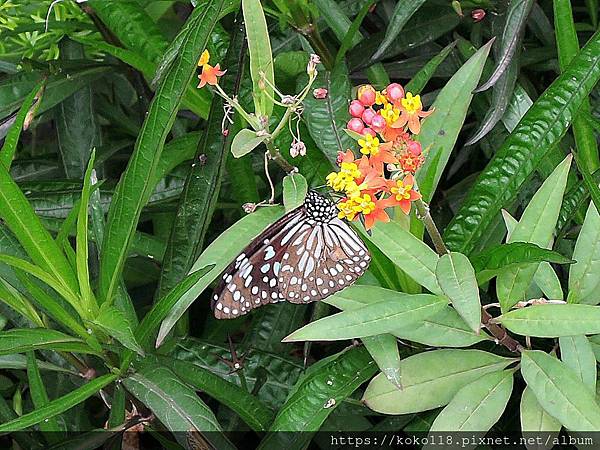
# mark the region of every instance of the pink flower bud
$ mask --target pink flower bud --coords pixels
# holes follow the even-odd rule
[[[376,99],[376,92],[372,85],[364,85],[359,87],[357,95],[358,100],[365,106],[370,106],[374,104]]]
[[[402,86],[400,84],[396,83],[392,83],[386,87],[386,95],[389,101],[393,103],[397,103],[398,102],[403,98],[404,98],[404,90]]]
[[[373,117],[377,114],[376,113],[373,109],[369,108],[368,108],[366,109],[365,109],[362,115],[362,120],[363,120],[365,124],[370,125],[372,122]]]
[[[348,122],[347,127],[348,129],[357,133],[362,133],[363,129],[364,129],[364,125],[361,119],[354,117],[356,118],[353,118]]]
[[[422,151],[422,147],[420,142],[411,140],[408,144],[408,149],[411,154],[415,156],[417,156],[421,155]]]
[[[328,92],[328,90],[324,88],[316,88],[315,90],[314,88],[313,94],[314,98],[319,99],[323,99],[327,98]]]
[[[369,134],[373,136],[374,137],[376,137],[376,133],[373,129],[369,128],[364,128],[362,132],[363,135],[365,135]]]
[[[486,14],[485,10],[481,9],[476,9],[472,11],[471,14],[472,19],[476,22],[478,22],[484,19],[486,15]]]
[[[345,155],[344,152],[340,151],[339,150],[337,156],[336,161],[338,165],[342,165],[341,164],[343,160]]]
[[[350,114],[354,117],[356,118],[360,118],[363,113],[365,109],[361,102],[357,100],[353,100],[350,104],[349,109]]]
[[[373,118],[371,122],[371,128],[377,132],[380,132],[384,130],[387,124],[385,119],[379,114],[376,114]]]
[[[226,137],[228,136],[229,132],[229,130],[227,129],[223,129],[222,132],[223,136]]]

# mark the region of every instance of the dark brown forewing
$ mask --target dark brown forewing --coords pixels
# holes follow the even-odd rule
[[[287,249],[283,256],[282,267],[278,278],[280,295],[288,301],[295,303],[305,303],[320,300],[329,296],[354,283],[366,270],[370,261],[370,256],[366,247],[356,233],[344,222],[336,218],[327,223],[314,225],[302,240],[300,235]]]

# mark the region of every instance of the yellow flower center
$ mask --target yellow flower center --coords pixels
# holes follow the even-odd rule
[[[400,115],[400,110],[397,108],[393,107],[393,105],[388,103],[385,106],[380,112],[381,116],[385,119],[387,124],[391,125],[396,121],[397,121]]]
[[[371,135],[367,134],[364,139],[359,139],[360,150],[362,154],[369,155],[375,155],[379,153],[379,145],[380,143],[378,138]]]
[[[208,64],[210,57],[210,52],[209,54],[208,50],[204,50],[200,57],[199,61],[198,62],[198,67],[202,67],[207,64]]]
[[[402,105],[408,114],[414,114],[422,109],[422,104],[420,99],[420,95],[413,96],[409,91],[406,95],[406,97],[401,100]]]
[[[403,200],[409,200],[411,196],[410,192],[414,186],[410,184],[404,184],[404,180],[396,180],[396,186],[390,189],[391,193],[395,196],[396,200],[400,201]]]
[[[378,105],[387,105],[388,103],[387,97],[380,91],[376,91],[376,96],[375,103]]]
[[[354,180],[362,175],[356,164],[348,162],[342,162],[340,172],[332,172],[326,177],[327,185],[331,187],[336,191],[346,191],[351,196],[358,192],[359,188]]]

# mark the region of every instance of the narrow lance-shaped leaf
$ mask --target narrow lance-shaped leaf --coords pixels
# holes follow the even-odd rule
[[[143,207],[149,197],[148,182],[154,175],[163,147],[165,140],[173,122],[186,87],[194,75],[199,55],[206,46],[216,18],[223,6],[224,0],[211,0],[202,8],[195,9],[189,20],[196,24],[183,45],[179,55],[170,68],[153,99],[129,164],[119,183],[109,211],[105,237],[101,253],[100,288],[103,297],[102,301],[112,301],[118,284],[125,259]]]
[[[578,236],[573,254],[573,258],[576,262],[570,267],[569,274],[569,292],[568,301],[571,303],[582,303],[595,305],[600,303],[600,290],[597,288],[600,283],[600,278],[598,275],[600,272],[600,215],[592,201],[588,208],[583,225]]]
[[[517,127],[495,154],[492,160],[479,176],[460,209],[445,231],[444,235],[446,244],[453,250],[469,254],[503,207],[515,199],[521,187],[529,178],[545,156],[563,136],[580,106],[600,77],[600,33],[596,33],[569,66],[567,70],[549,87],[527,112]]]
[[[49,403],[49,399],[46,390],[37,362],[34,351],[27,352],[27,372],[30,392],[32,400],[36,409],[44,407]],[[56,417],[52,417],[41,422],[39,426],[41,431],[47,433],[48,439],[51,442],[55,442],[61,437],[57,432],[61,431]]]

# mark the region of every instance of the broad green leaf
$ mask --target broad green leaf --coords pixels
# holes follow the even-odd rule
[[[444,293],[451,301],[455,309],[475,333],[479,333],[481,325],[481,302],[479,296],[479,291],[474,269],[469,260],[465,255],[452,252],[441,256],[436,267],[436,277],[439,285]]]
[[[405,229],[398,222],[392,221],[387,223],[378,222],[372,230],[372,235],[369,239],[398,267],[401,269],[415,281],[426,288],[433,293],[442,295],[442,291],[438,284],[435,272],[439,257],[433,250],[422,241]]]
[[[368,305],[358,309],[344,311],[311,323],[296,331],[283,340],[287,342],[314,340],[339,340],[370,336],[391,332],[406,325],[421,321],[444,308],[447,303],[447,298],[426,294],[409,294],[397,293],[396,298],[388,299]]]
[[[436,347],[458,347],[469,346],[487,339],[485,333],[477,334],[470,330],[464,321],[453,308],[447,306],[440,311],[426,318],[420,322],[396,328],[391,334],[402,339],[409,340]],[[341,310],[352,309],[357,309],[370,304],[382,301],[395,299],[401,302],[404,294],[374,286],[353,285],[323,300]]]
[[[206,46],[217,17],[223,6],[224,0],[213,0],[206,3],[205,7],[196,9],[188,20],[195,24],[182,47],[178,56],[167,72],[152,101],[132,156],[127,167],[120,180],[108,214],[106,233],[101,252],[100,289],[103,301],[112,302],[120,279],[125,259],[143,207],[151,194],[148,181],[153,178],[163,149],[164,143],[173,123],[186,87],[194,75],[197,66],[198,56]]]
[[[596,392],[596,383],[597,373],[596,362],[592,346],[587,337],[582,335],[576,336],[564,336],[559,338],[560,354],[562,362],[572,369],[578,376],[592,391]]]
[[[528,111],[515,129],[498,150],[491,161],[478,177],[458,212],[446,229],[444,234],[446,243],[450,249],[468,254],[473,251],[481,237],[496,218],[502,207],[510,204],[544,158],[562,138],[580,106],[600,77],[600,33],[596,33],[582,50],[574,59],[566,71],[542,94]]]
[[[577,376],[572,370],[555,358],[542,351],[526,351],[522,352],[521,371],[528,386],[533,392],[539,404],[569,430],[578,431],[597,431],[600,427],[600,408],[595,399],[595,392],[591,391]]]
[[[308,187],[306,179],[300,174],[294,173],[286,176],[283,180],[283,201],[286,212],[287,212],[303,204],[305,198],[307,193]]]
[[[442,432],[462,431],[487,432],[497,422],[505,409],[513,389],[513,370],[489,373],[461,388],[436,418],[430,430],[431,433]],[[476,443],[471,446],[476,448]]]
[[[44,407],[49,403],[49,399],[46,390],[37,362],[34,351],[27,352],[27,371],[29,387],[34,407],[37,409]],[[47,435],[49,442],[55,442],[60,439],[60,435],[55,433],[62,431],[55,416],[41,422],[39,426],[41,432],[48,433]]]
[[[590,202],[583,225],[578,236],[573,253],[573,258],[576,262],[570,267],[569,274],[569,292],[568,301],[571,303],[582,303],[596,305],[600,302],[600,289],[598,289],[600,282],[600,216],[593,202]]]
[[[268,28],[260,0],[242,0],[242,8],[246,30],[246,35],[250,60],[250,71],[253,83],[253,95],[255,107],[255,113],[257,117],[265,116],[269,117],[273,110],[273,92],[274,78],[272,54]]]
[[[278,450],[284,448],[290,450],[300,450],[306,448],[313,434],[319,430],[326,419],[335,409],[363,383],[372,377],[376,371],[376,366],[365,349],[360,347],[355,347],[344,351],[326,360],[322,360],[317,368],[311,367],[305,376],[299,380],[283,407],[279,411],[270,429],[271,433],[266,436],[258,447],[261,450]],[[295,433],[285,433],[286,431]]]
[[[362,338],[362,341],[369,353],[381,371],[389,381],[401,389],[402,385],[400,369],[400,356],[398,348],[398,343],[396,337],[392,334],[383,334],[372,336]]]
[[[391,17],[390,22],[386,30],[384,38],[375,54],[372,57],[372,59],[378,59],[379,57],[383,56],[387,49],[398,36],[411,17],[423,4],[426,0],[408,0],[410,1],[397,2]]]
[[[362,400],[367,406],[375,411],[386,414],[405,414],[433,409],[448,404],[461,388],[489,373],[500,371],[515,360],[478,350],[433,350],[408,357],[402,360],[400,364],[402,376],[403,389],[400,390],[392,384],[381,374],[374,378],[370,383],[365,392]]]
[[[503,269],[508,268],[520,267],[531,263],[548,262],[558,264],[572,264],[576,258],[572,260],[554,251],[543,248],[533,243],[517,242],[513,242],[508,244],[502,244],[491,247],[483,252],[471,257],[471,262],[475,270],[478,283],[483,284],[499,274]]]
[[[558,337],[600,333],[600,309],[590,305],[566,304],[546,304],[517,309],[508,312],[497,318],[497,321],[510,330],[521,335],[539,337]]]
[[[82,386],[67,394],[50,402],[44,406],[8,422],[0,424],[0,433],[16,432],[37,424],[45,420],[56,416],[81,403],[108,385],[117,380],[118,375],[114,374],[106,374],[89,381]]]
[[[46,83],[45,78],[33,87],[32,91],[27,96],[24,100],[15,118],[14,122],[7,133],[0,151],[0,164],[3,164],[6,169],[9,169],[17,149],[17,145],[22,131],[24,127],[27,116],[30,115],[30,111],[35,112],[40,103]],[[30,122],[34,117],[29,117]]]
[[[312,95],[308,95],[304,102],[305,109],[303,115],[312,138],[319,148],[332,164],[336,164],[338,151],[345,151],[349,148],[353,148],[357,145],[352,138],[342,131],[346,126],[350,116],[348,109],[348,100],[351,96],[351,86],[346,66],[343,62],[335,67],[333,71],[320,71],[312,86],[321,87],[329,90],[326,99],[317,99]],[[303,86],[307,77],[299,77],[299,87]]]
[[[127,319],[124,313],[115,307],[107,304],[103,304],[97,317],[93,320],[93,324],[106,333],[109,338],[113,338],[129,349],[137,353],[142,356],[144,356],[144,351],[135,339],[132,326]]]
[[[255,148],[265,141],[267,135],[258,135],[255,131],[248,129],[244,128],[237,133],[233,140],[231,147],[231,152],[235,158],[239,158],[251,152]]]
[[[529,242],[546,247],[551,240],[560,210],[572,157],[568,156],[553,172],[544,182],[535,194],[524,211],[522,217],[508,238],[506,242]],[[496,283],[496,291],[503,311],[507,311],[519,301],[524,300],[526,292],[538,268],[538,264],[534,263],[523,268],[517,268],[505,269],[498,277]]]
[[[523,391],[520,404],[520,412],[521,430],[525,432],[550,433],[557,435],[561,428],[561,424],[541,407],[530,387],[526,387]],[[543,446],[536,445],[526,446],[530,450],[550,450],[554,444]]]
[[[81,339],[70,336],[59,331],[41,328],[32,328],[30,329],[14,329],[0,332],[0,355],[7,355],[15,353],[24,353],[31,350],[41,349],[45,349],[78,353],[98,353],[85,344]]]
[[[187,433],[196,432],[210,432],[203,435],[215,448],[224,449],[230,449],[234,448],[224,435],[220,433],[221,428],[215,416],[208,406],[196,395],[195,391],[182,381],[168,368],[151,364],[145,364],[136,372],[123,380],[123,384],[127,390],[152,411],[168,430],[175,433],[176,438],[181,445],[187,446]]]
[[[196,389],[209,395],[236,412],[253,430],[258,432],[267,431],[273,419],[273,412],[255,397],[246,390],[236,385],[225,380],[219,376],[214,374],[208,370],[188,362],[170,358],[160,357],[159,360],[163,365],[171,369],[180,379]]]
[[[283,213],[283,208],[277,207],[264,207],[243,218],[223,233],[208,246],[192,267],[192,271],[210,265],[214,265],[211,275],[204,278],[195,285],[191,291],[191,295],[184,295],[169,308],[168,313],[161,325],[156,345],[159,346],[177,321],[202,291],[214,280],[241,251],[244,247],[264,229],[280,217]]]
[[[235,159],[229,157],[229,148],[239,120],[235,121],[233,126],[229,127],[229,136],[223,136],[222,124],[224,117],[223,105],[219,97],[215,97],[211,106],[204,134],[192,144],[191,158],[195,159],[186,179],[173,222],[162,266],[158,292],[156,298],[162,297],[186,276],[205,244],[205,237],[211,223],[222,183],[225,176],[226,162]],[[224,64],[229,70],[219,81],[221,87],[231,95],[237,95],[237,82],[244,75],[245,48],[243,32],[237,26],[234,31]],[[236,181],[236,192],[240,187],[243,179],[256,178],[251,170],[241,176],[229,172],[229,176]],[[178,154],[175,139],[165,146],[161,162],[165,160],[169,154]],[[169,171],[163,171],[163,176]]]
[[[417,173],[417,182],[425,201],[429,202],[435,192],[443,171],[449,159],[463,124],[473,96],[472,92],[478,83],[491,46],[491,41],[476,52],[453,76],[439,93],[432,106],[435,110],[433,114],[424,120],[418,138],[424,149],[428,149],[429,155],[436,155],[436,158],[429,157]]]

